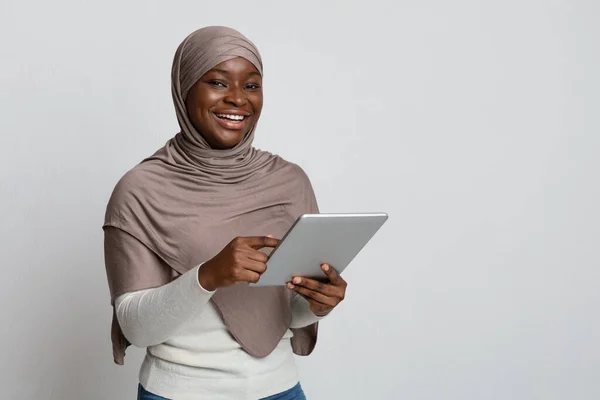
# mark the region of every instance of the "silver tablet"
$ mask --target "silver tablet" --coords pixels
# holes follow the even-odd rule
[[[363,214],[307,214],[300,216],[282,239],[278,247],[273,250],[267,262],[267,269],[258,282],[251,286],[282,286],[291,280],[293,276],[302,276],[320,279],[325,278],[325,274],[320,268],[321,264],[327,263],[340,273],[344,270],[384,223],[388,217],[386,213],[365,213]]]

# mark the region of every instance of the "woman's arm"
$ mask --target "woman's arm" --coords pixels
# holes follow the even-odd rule
[[[145,347],[163,343],[178,333],[182,326],[207,307],[213,293],[202,288],[198,280],[199,265],[166,285],[155,288],[128,293],[118,296],[115,301],[116,315],[124,335],[132,344],[138,347]]]
[[[138,347],[146,347],[162,343],[177,334],[182,326],[206,307],[213,293],[206,290],[200,286],[197,279],[198,266],[170,283],[160,287],[123,294],[115,299],[115,304],[118,321],[125,336],[132,344]],[[292,314],[292,320],[290,328],[301,328],[312,324],[324,318],[324,316],[317,316],[311,311],[309,302],[301,296],[297,295],[291,300]]]
[[[290,328],[300,328],[308,326],[324,318],[326,316],[318,316],[314,314],[310,308],[310,303],[303,297],[299,295],[295,295],[291,301],[292,316],[292,320]]]
[[[199,266],[181,275],[177,273],[153,251],[134,237],[119,228],[105,227],[105,259],[108,281],[117,319],[122,332],[129,342],[139,347],[145,347],[161,343],[174,336],[187,321],[205,308],[213,293],[204,289],[199,282],[198,276]]]

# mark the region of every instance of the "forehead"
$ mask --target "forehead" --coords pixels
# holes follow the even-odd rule
[[[243,75],[241,76],[255,75],[260,76],[260,73],[253,63],[242,57],[237,57],[218,64],[206,73],[220,73],[234,75]]]

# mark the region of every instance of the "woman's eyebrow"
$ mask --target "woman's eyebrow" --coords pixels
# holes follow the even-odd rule
[[[231,73],[229,71],[217,68],[214,68],[209,71],[210,72],[214,72],[221,73],[227,75]],[[252,71],[247,74],[249,75],[255,75],[260,76],[262,75],[258,72],[256,71]]]

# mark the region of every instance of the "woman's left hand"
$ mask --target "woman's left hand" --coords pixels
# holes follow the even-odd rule
[[[321,268],[327,277],[329,282],[324,282],[304,277],[295,277],[287,285],[288,288],[303,296],[310,304],[311,311],[318,316],[323,316],[327,314],[334,308],[344,299],[347,286],[347,282],[340,276],[336,270],[332,268],[327,264],[322,264]]]

